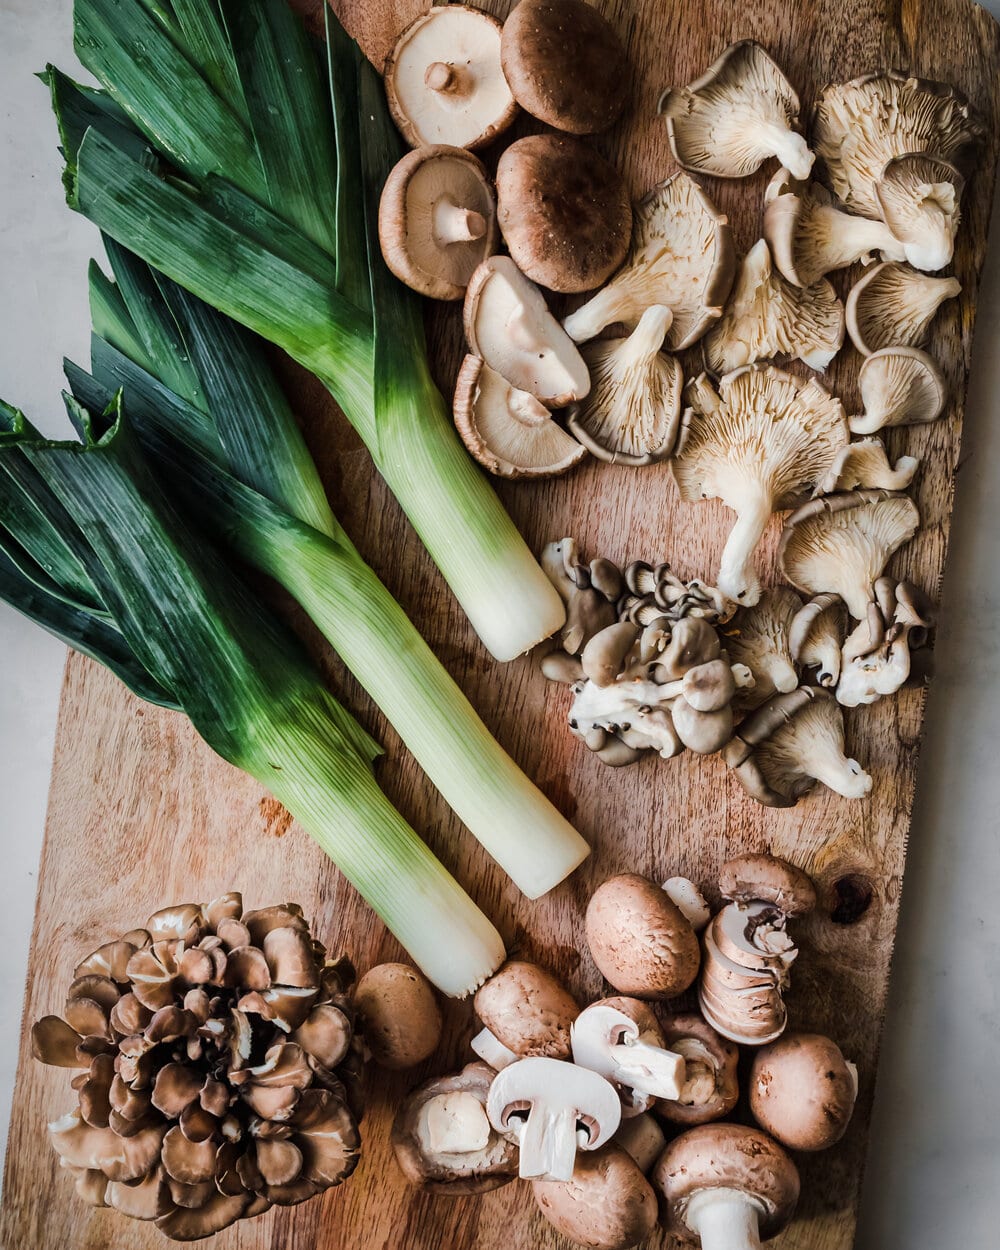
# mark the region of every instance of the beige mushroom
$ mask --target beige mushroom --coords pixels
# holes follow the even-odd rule
[[[643,1174],[648,1175],[666,1145],[666,1137],[659,1123],[652,1113],[647,1112],[623,1119],[613,1139],[613,1144],[622,1148],[632,1159]]]
[[[874,601],[869,604],[867,615],[844,642],[841,672],[836,691],[837,700],[841,705],[851,707],[874,702],[879,698],[897,691],[909,680],[911,669],[911,649],[925,643],[935,617],[933,604],[926,594],[909,582],[896,583],[894,578],[882,577],[874,583]]]
[[[471,1043],[476,1054],[493,1067],[499,1069],[519,1058],[537,1056],[567,1059],[571,1053],[571,1025],[580,1011],[576,1001],[551,973],[533,964],[522,961],[510,961],[479,988],[474,999],[475,1010],[484,1027]]]
[[[776,157],[799,178],[807,178],[814,160],[802,135],[795,130],[799,123],[799,99],[788,80],[761,45],[750,39],[731,45],[699,79],[685,87],[665,92],[658,109],[665,116],[672,151],[679,164],[688,170],[725,178],[741,178],[752,174],[768,159]]]
[[[559,1232],[576,1244],[595,1250],[625,1250],[646,1240],[655,1230],[657,1218],[656,1195],[637,1164],[621,1146],[611,1142],[598,1151],[578,1156],[572,1176],[568,1181],[535,1180],[532,1184],[533,1196],[543,1215]]]
[[[860,488],[904,491],[911,483],[920,463],[919,458],[903,455],[894,464],[890,464],[884,444],[877,438],[863,438],[850,443],[842,449],[827,476],[817,487],[817,494],[853,491]]]
[[[947,385],[940,369],[931,357],[919,349],[906,347],[886,347],[866,356],[859,371],[858,380],[864,413],[848,418],[852,433],[865,435],[872,434],[885,427],[925,423],[937,419],[944,409],[947,399]]]
[[[905,260],[919,270],[937,271],[951,263],[960,217],[959,203],[964,186],[964,178],[952,164],[924,153],[909,153],[890,160],[883,169],[875,189],[883,220],[902,245]]]
[[[719,889],[723,898],[738,903],[749,903],[760,901],[773,904],[785,917],[795,917],[807,914],[815,909],[817,899],[815,887],[810,877],[801,869],[784,859],[765,853],[747,853],[723,862],[719,872]]]
[[[409,1068],[426,1059],[435,1051],[441,1041],[442,1017],[431,986],[415,968],[403,963],[385,963],[373,967],[360,980],[355,989],[354,1000],[364,1041],[373,1058],[380,1066],[392,1069]]]
[[[667,332],[667,346],[675,352],[692,345],[720,317],[735,275],[735,259],[728,218],[717,210],[700,187],[687,173],[679,172],[653,189],[634,209],[631,245],[623,266],[604,288],[566,318],[563,326],[575,342],[587,341],[616,321],[634,330],[643,312],[654,304],[668,307],[674,316]]]
[[[816,1151],[828,1148],[843,1138],[852,1115],[857,1094],[857,1069],[847,1062],[838,1046],[826,1036],[810,1033],[791,1033],[755,1053],[749,1084],[750,1110],[759,1124],[782,1144],[794,1150]]]
[[[728,657],[735,664],[744,664],[753,675],[754,683],[739,692],[738,701],[740,708],[751,709],[768,700],[774,693],[794,690],[798,685],[798,674],[790,648],[790,632],[793,619],[802,606],[799,596],[789,588],[780,586],[764,591],[755,606],[741,609],[722,631]]]
[[[625,1118],[646,1112],[657,1098],[677,1099],[681,1093],[685,1074],[684,1060],[679,1054],[666,1048],[662,1031],[649,1005],[641,1000],[627,997],[611,997],[591,1004],[578,1015],[572,1026],[572,1061],[601,1075],[618,1089],[622,1102],[622,1114]]]
[[[729,1114],[737,1103],[739,1094],[737,1070],[739,1052],[736,1045],[723,1037],[701,1016],[695,1013],[680,1013],[662,1018],[662,1031],[667,1046],[681,1056],[685,1063],[685,1078],[678,1097],[673,1100],[661,1099],[656,1106],[656,1114],[667,1121],[689,1127],[720,1119]]]
[[[839,678],[841,665],[841,649],[846,623],[846,608],[838,594],[822,593],[809,600],[793,619],[789,635],[789,645],[794,662],[804,669],[816,669],[815,679],[821,687],[835,687]]]
[[[417,18],[400,35],[383,68],[387,101],[394,121],[411,147],[441,143],[471,149],[484,147],[512,123],[518,109],[501,67],[501,25],[492,15],[473,7],[458,4],[434,7]]]
[[[865,357],[883,348],[919,347],[924,344],[929,328],[941,305],[961,293],[961,285],[955,277],[937,278],[920,273],[904,264],[884,263],[871,269],[853,285],[848,295],[845,308],[847,332],[855,346]]]

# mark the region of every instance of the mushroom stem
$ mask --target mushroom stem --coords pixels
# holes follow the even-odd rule
[[[469,93],[469,77],[456,66],[438,60],[428,65],[424,75],[424,84],[432,91],[453,96],[463,96]]]
[[[439,1094],[427,1101],[421,1110],[416,1134],[427,1154],[468,1154],[485,1150],[488,1146],[491,1129],[483,1103],[472,1092],[457,1090]]]
[[[717,585],[720,591],[743,606],[753,606],[758,602],[761,592],[761,584],[752,563],[754,552],[773,512],[772,499],[761,490],[752,495],[747,493],[745,504],[742,497],[737,519],[728,537],[722,554]]]
[[[435,202],[432,211],[432,229],[435,240],[440,246],[447,246],[451,244],[472,242],[484,237],[487,227],[486,219],[480,212],[462,207],[447,197],[442,197]]]
[[[670,308],[664,305],[651,305],[642,314],[635,329],[627,339],[627,351],[632,365],[640,365],[654,356],[662,349],[666,335],[673,321],[673,314]]]
[[[617,1066],[616,1079],[637,1093],[660,1098],[675,1099],[679,1097],[685,1077],[685,1063],[677,1052],[639,1041],[626,1041],[611,1046],[611,1054]]]
[[[691,1196],[685,1215],[685,1222],[700,1238],[702,1250],[760,1250],[759,1217],[763,1209],[761,1205],[742,1191],[731,1189],[706,1189]]]
[[[535,1101],[518,1132],[519,1152],[519,1176],[523,1179],[538,1179],[569,1181],[573,1175],[578,1145],[587,1139],[587,1131],[577,1128],[577,1110],[571,1106],[550,1105]]]
[[[784,693],[794,690],[799,684],[798,674],[794,665],[780,655],[769,653],[760,660],[760,667],[762,671],[770,680],[777,691]]]
[[[754,140],[760,148],[765,148],[778,158],[781,164],[785,168],[798,180],[804,180],[808,178],[814,162],[814,157],[802,135],[783,126],[761,120],[755,119],[753,125]]]
[[[841,211],[831,205],[817,204],[811,208],[809,215],[810,234],[815,241],[817,249],[816,265],[825,272],[846,267],[877,252],[886,260],[903,261],[905,249],[883,222],[855,216]]]
[[[474,1053],[493,1069],[499,1071],[513,1063],[518,1059],[517,1054],[498,1039],[489,1028],[484,1028],[470,1041],[470,1047]]]
[[[872,777],[864,771],[858,761],[845,757],[841,754],[828,751],[814,757],[810,762],[810,773],[819,781],[835,792],[846,798],[860,799],[871,791],[873,783]]]

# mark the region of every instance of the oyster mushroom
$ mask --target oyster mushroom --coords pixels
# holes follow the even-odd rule
[[[877,438],[863,438],[852,442],[842,449],[824,481],[818,484],[817,494],[853,491],[858,488],[903,491],[909,486],[921,461],[913,456],[901,456],[894,465],[890,464],[884,444]]]
[[[919,349],[907,347],[887,347],[873,352],[865,358],[859,371],[858,380],[864,413],[848,418],[852,433],[865,435],[872,434],[885,427],[924,423],[938,419],[947,401],[947,386],[942,372],[931,357]]]
[[[571,1241],[594,1250],[625,1250],[646,1240],[655,1230],[657,1218],[657,1202],[655,1192],[630,1154],[618,1144],[610,1143],[596,1152],[578,1155],[571,1178],[566,1181],[536,1180],[532,1182],[532,1192],[538,1207],[550,1224]]]
[[[767,807],[791,807],[819,781],[846,798],[861,799],[871,791],[872,780],[857,761],[847,757],[844,748],[844,730],[841,710],[828,689],[803,686],[792,692],[775,695],[740,724],[732,741],[724,748],[723,757],[749,795]]]
[[[841,596],[854,620],[864,620],[873,597],[872,584],[881,576],[891,555],[917,532],[920,518],[916,506],[909,497],[883,490],[860,490],[818,498],[802,506],[787,519],[778,553],[784,576],[792,585],[813,596],[827,591]]]
[[[959,204],[964,185],[964,178],[952,164],[925,153],[909,153],[890,160],[883,169],[875,189],[883,220],[902,245],[905,260],[917,270],[938,271],[951,263],[960,216]]]
[[[575,541],[570,537],[546,545],[541,556],[542,566],[566,604],[566,622],[559,636],[567,659],[575,657],[595,634],[615,623],[617,619],[615,604],[621,592],[621,579],[617,569],[610,565],[616,576],[606,580],[610,575],[605,568],[610,562],[593,561],[590,567],[578,561]],[[595,577],[595,565],[599,571]]]
[[[841,668],[841,648],[846,622],[846,608],[838,594],[822,593],[809,600],[794,617],[789,634],[789,648],[794,661],[803,669],[816,669],[815,679],[821,687],[836,687]]]
[[[776,693],[794,690],[798,685],[798,675],[790,647],[790,633],[793,619],[802,606],[798,595],[786,587],[776,587],[763,592],[756,606],[742,609],[725,628],[724,637],[727,654],[732,662],[745,665],[753,675],[754,684],[740,691],[738,701],[742,708],[751,709],[758,706]]]
[[[588,450],[564,431],[553,419],[551,412],[534,396],[513,386],[479,357],[471,354],[465,357],[457,377],[453,408],[455,424],[464,444],[474,458],[491,472],[501,477],[526,478],[557,476],[567,472],[586,456]]]
[[[429,144],[445,144],[472,149],[485,146],[512,123],[519,110],[501,67],[501,24],[490,14],[466,5],[436,6],[414,20],[399,36],[384,66],[384,81],[389,111],[408,144],[414,148]]]
[[[788,80],[761,45],[750,39],[731,45],[699,79],[685,87],[665,92],[658,109],[665,116],[671,148],[678,163],[688,170],[725,178],[739,178],[751,175],[768,159],[775,157],[797,177],[806,179],[815,160],[802,135],[795,130],[799,123],[799,99]]]
[[[937,278],[920,273],[904,264],[883,263],[871,269],[854,284],[848,295],[845,308],[847,333],[857,348],[865,357],[882,348],[920,347],[925,341],[929,327],[942,303],[961,293],[961,285],[955,277]]]
[[[911,647],[924,644],[934,621],[934,609],[929,597],[910,582],[895,583],[893,578],[879,578],[874,585],[875,599],[869,606],[867,614],[844,643],[841,672],[835,696],[841,705],[851,707],[874,702],[880,697],[898,691],[909,679],[911,667]]]
[[[749,1081],[750,1109],[758,1124],[780,1142],[793,1150],[816,1151],[828,1148],[843,1138],[852,1115],[857,1094],[857,1070],[854,1064],[847,1062],[837,1044],[823,1035],[808,1033],[790,1033],[755,1053]]]
[[[676,1100],[661,1099],[656,1106],[656,1114],[667,1121],[689,1127],[723,1118],[731,1112],[737,1103],[739,1094],[737,1071],[739,1052],[736,1045],[716,1032],[701,1015],[693,1013],[681,1013],[662,1018],[662,1030],[666,1045],[684,1059],[686,1075]]]
[[[491,1126],[486,1110],[488,1091],[496,1073],[484,1063],[468,1063],[458,1074],[431,1079],[409,1093],[393,1119],[391,1142],[397,1163],[409,1183],[435,1194],[463,1196],[484,1193],[503,1186],[517,1175],[517,1146]]]
[[[760,598],[761,584],[752,563],[755,550],[773,511],[791,507],[826,476],[840,449],[849,440],[843,405],[814,379],[806,382],[772,366],[749,366],[723,377],[717,391],[704,374],[686,389],[691,414],[685,441],[670,463],[684,502],[718,497],[738,515],[726,542],[716,582],[721,592],[744,606],[752,606]]]
[[[683,374],[677,358],[661,351],[673,314],[663,305],[653,305],[644,311],[634,331],[628,337],[596,340],[581,350],[591,376],[591,393],[568,415],[567,426],[582,444],[597,457],[608,462],[634,466],[646,466],[671,455],[677,444],[681,426]]]
[[[652,305],[666,305],[674,316],[667,333],[667,346],[676,352],[690,346],[720,317],[735,274],[735,259],[728,218],[716,209],[699,185],[682,170],[653,189],[634,209],[631,244],[623,266],[609,283],[563,321],[566,331],[575,342],[588,341],[613,322],[621,322],[630,330],[635,328],[643,312]]]
[[[601,1000],[586,1007],[572,1025],[572,1062],[600,1074],[621,1092],[624,1117],[644,1113],[657,1098],[675,1099],[680,1095],[684,1080],[684,1060],[679,1054],[666,1048],[663,1035],[652,1009],[643,1001],[626,997],[616,997]]]
[[[498,1070],[520,1058],[534,1056],[568,1059],[571,1052],[571,1024],[580,1012],[578,1004],[553,975],[536,965],[522,961],[509,961],[477,991],[474,1001],[475,1010],[484,1026],[470,1044],[477,1055]]]
[[[767,241],[761,238],[745,256],[722,318],[713,326],[703,340],[706,365],[713,373],[727,373],[741,366],[777,357],[801,360],[811,368],[820,371],[825,370],[842,345],[844,336],[844,307],[830,283],[823,280],[804,288],[789,283],[774,268]]]
[[[632,1159],[644,1175],[648,1175],[666,1145],[666,1138],[663,1130],[654,1116],[647,1112],[623,1119],[613,1139],[613,1144],[622,1148]]]
[[[385,963],[373,967],[359,980],[354,993],[354,1001],[364,1042],[374,1059],[380,1066],[392,1069],[410,1068],[428,1058],[437,1048],[441,1040],[442,1022],[441,1013],[430,984],[415,968],[403,963]]]

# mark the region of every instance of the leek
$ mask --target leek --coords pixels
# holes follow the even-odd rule
[[[419,300],[389,275],[379,252],[376,224],[378,194],[401,145],[388,117],[381,81],[327,9],[327,51],[318,53],[283,0],[98,0],[75,0],[76,52],[106,90],[89,94],[97,118],[73,125],[61,115],[58,91],[53,93],[67,162],[68,202],[112,237],[203,300],[281,347],[324,381],[366,444],[374,461],[488,649],[499,659],[512,659],[555,631],[564,620],[563,604],[485,480],[463,449],[427,366]]]

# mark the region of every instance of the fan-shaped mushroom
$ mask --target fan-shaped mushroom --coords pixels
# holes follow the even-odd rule
[[[596,1152],[577,1156],[572,1177],[566,1181],[537,1180],[532,1182],[533,1196],[543,1215],[558,1231],[573,1242],[594,1250],[625,1250],[646,1240],[656,1228],[657,1210],[656,1195],[637,1163],[623,1147],[610,1143]]]
[[[827,476],[818,486],[817,494],[852,491],[858,488],[900,491],[909,486],[920,463],[919,459],[911,456],[901,456],[893,466],[889,462],[884,444],[877,438],[864,438],[850,443],[842,449]]]
[[[752,174],[769,158],[776,157],[799,178],[807,178],[814,160],[803,136],[795,130],[799,123],[799,98],[782,72],[758,42],[745,39],[730,46],[699,79],[685,87],[665,92],[658,109],[665,116],[671,147],[677,162],[687,169],[720,177],[739,178]]]
[[[756,605],[739,611],[723,631],[727,654],[732,662],[745,665],[753,675],[754,685],[739,691],[738,701],[741,708],[752,709],[769,699],[774,693],[794,690],[798,685],[798,675],[790,648],[790,633],[792,622],[802,605],[799,596],[787,587],[777,587],[764,591]]]
[[[752,606],[760,598],[761,586],[753,565],[754,552],[772,512],[793,505],[826,476],[841,447],[849,440],[843,405],[814,379],[806,382],[772,366],[750,366],[723,377],[717,392],[704,375],[685,391],[692,409],[685,440],[670,464],[684,502],[717,497],[736,512],[737,519],[723,550],[717,583],[722,592],[739,603]]]
[[[879,578],[874,585],[874,602],[869,604],[867,614],[844,643],[842,667],[836,694],[838,702],[849,707],[872,703],[882,696],[896,692],[909,680],[911,662],[910,647],[924,643],[934,622],[934,608],[928,596],[910,582],[895,583],[893,578]]]
[[[674,314],[667,336],[667,347],[677,351],[692,345],[721,314],[733,280],[736,264],[727,216],[720,214],[697,183],[686,173],[680,171],[654,189],[635,206],[631,244],[624,265],[603,289],[563,321],[569,337],[580,343],[592,338],[612,322],[623,322],[628,329],[634,329],[644,311],[652,305],[665,305]]]
[[[846,622],[846,607],[838,594],[822,593],[809,600],[794,617],[789,634],[789,645],[794,662],[804,669],[817,669],[815,678],[819,685],[827,688],[836,686],[841,671],[841,648]]]
[[[871,434],[886,426],[908,425],[933,421],[941,414],[947,400],[947,386],[943,375],[934,360],[924,352],[911,347],[885,347],[865,357],[859,371],[858,380],[864,410],[862,414],[848,418],[851,431],[857,434]]]
[[[849,292],[846,304],[846,326],[851,339],[860,352],[866,356],[882,348],[918,347],[924,343],[929,327],[942,303],[960,294],[961,285],[955,277],[940,278],[930,277],[902,264],[884,263],[873,268],[856,282]]]
[[[958,170],[950,163],[924,153],[910,153],[895,158],[887,163],[876,185],[876,194],[883,220],[902,245],[905,260],[919,270],[939,271],[951,262],[960,216],[959,202],[964,186],[964,180]]]

